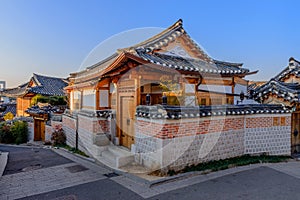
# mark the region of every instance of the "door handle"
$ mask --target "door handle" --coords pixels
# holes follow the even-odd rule
[[[130,125],[130,119],[127,119],[127,125]]]

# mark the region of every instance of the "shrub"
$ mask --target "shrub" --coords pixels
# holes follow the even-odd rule
[[[20,121],[16,121],[11,125],[8,123],[2,123],[0,126],[0,143],[5,143],[9,144],[14,143],[19,144],[27,142],[28,134],[28,127],[27,122]]]
[[[11,127],[11,132],[15,140],[14,142],[17,144],[26,143],[28,138],[28,126],[27,122],[21,121],[15,121]]]
[[[58,129],[57,129],[52,133],[51,138],[52,142],[53,140],[53,145],[65,145],[66,143],[66,136],[62,128]]]
[[[6,123],[1,123],[0,128],[0,143],[4,143],[9,144],[7,143],[12,143],[14,142],[14,138],[11,132],[10,125]]]

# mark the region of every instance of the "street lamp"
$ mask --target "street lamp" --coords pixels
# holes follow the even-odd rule
[[[243,91],[242,90],[239,96],[240,100],[237,100],[237,104],[242,103],[245,98],[245,95]]]

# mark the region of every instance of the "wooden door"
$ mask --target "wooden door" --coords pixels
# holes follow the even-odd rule
[[[35,119],[34,120],[34,141],[45,141],[45,122],[41,120]]]
[[[295,111],[297,112],[292,113],[292,117],[291,134],[291,149],[292,153],[300,153],[300,113],[299,111]]]
[[[121,114],[121,118],[120,122],[121,122],[120,126],[121,138],[121,145],[122,145],[130,149],[131,149],[131,144],[134,144],[134,99],[133,97],[121,97],[121,102],[120,106]]]

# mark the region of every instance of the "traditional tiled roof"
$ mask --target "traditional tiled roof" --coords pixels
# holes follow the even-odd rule
[[[299,102],[300,94],[300,84],[298,83],[286,83],[279,81],[275,79],[272,79],[263,85],[255,89],[254,92],[253,96],[255,100],[259,100],[262,98],[264,98],[271,94],[273,94],[277,96],[279,98],[283,98],[283,100],[288,101],[292,103],[297,102]]]
[[[181,19],[160,33],[142,42],[127,48],[118,49],[115,54],[84,70],[71,74],[72,83],[69,88],[84,87],[81,84],[86,82],[90,85],[94,84],[102,73],[104,70],[112,68],[110,67],[116,63],[113,61],[118,61],[124,53],[130,54],[142,59],[150,63],[153,63],[161,66],[178,70],[189,71],[195,71],[204,73],[225,75],[234,76],[232,75],[244,76],[251,73],[257,73],[255,72],[249,72],[249,70],[242,67],[242,63],[234,63],[215,60],[213,59],[206,53],[200,47],[187,33],[183,27]],[[172,55],[168,54],[168,50],[164,49],[166,47],[177,39],[181,37],[181,41],[188,46],[189,50],[193,54],[193,58],[183,57],[176,54]]]
[[[139,117],[155,119],[173,119],[194,118],[200,118],[214,116],[240,115],[264,114],[270,114],[274,113],[279,114],[289,113],[292,111],[286,107],[282,105],[262,104],[246,104],[244,105],[231,105],[209,106],[190,107],[172,106],[165,106],[161,105],[147,106],[138,106],[136,112],[136,116]]]
[[[15,88],[7,89],[6,89],[1,92],[0,91],[0,95],[6,96],[9,97],[16,97],[20,96],[24,94],[27,88],[28,84],[28,82],[26,83],[21,85]]]
[[[29,93],[39,94],[49,96],[65,96],[64,87],[66,87],[68,84],[66,80],[61,78],[51,77],[34,74],[33,75],[32,79],[36,84],[38,86],[30,87],[27,90],[28,94]]]
[[[294,59],[295,58],[290,58],[289,61],[289,66],[287,67],[281,72],[276,76],[269,81],[263,84],[258,87],[254,88],[253,97],[255,100],[260,101],[263,99],[268,97],[268,95],[274,95],[278,97],[283,99],[283,101],[287,101],[291,103],[295,103],[299,102],[300,98],[300,84],[298,83],[286,83],[284,82],[285,78],[286,78],[293,74],[297,76],[298,77],[300,77],[300,62]]]
[[[5,111],[3,112],[1,112],[1,116],[3,116],[10,112],[11,113],[15,116],[16,116],[16,103],[3,103],[5,104],[1,104],[0,107],[5,109]]]
[[[196,52],[201,58],[203,60],[207,62],[213,63],[213,59],[208,56],[202,49],[188,34],[183,27],[183,23],[182,19],[179,19],[179,20],[169,27],[160,33],[140,43],[135,45],[128,48],[121,49],[120,51],[127,51],[135,53],[135,50],[141,48],[148,49],[146,50],[152,51],[160,49],[166,46],[170,43],[174,41],[183,35],[186,36],[186,43],[190,43],[193,47],[192,51]]]
[[[28,93],[41,94],[41,95],[50,96],[65,96],[64,87],[68,86],[68,82],[66,79],[53,77],[46,76],[35,74],[33,74],[33,75],[29,82],[12,89],[7,89],[0,93],[1,95],[11,97],[15,97],[22,96]],[[29,85],[32,80],[35,84],[36,85],[32,86]]]
[[[177,56],[173,56],[159,53],[150,53],[150,51],[146,49],[140,49],[142,48],[138,49],[137,48],[137,52],[140,57],[152,63],[166,67],[178,70],[187,71],[195,71],[205,73],[210,73],[226,75],[239,74],[246,74],[250,71],[249,70],[244,68],[241,68],[242,64],[238,63],[233,63],[218,61],[214,60],[214,63],[209,63],[199,59],[186,58]]]
[[[27,109],[25,112],[29,114],[44,114],[57,113],[61,113],[65,110],[63,110],[59,107],[57,106],[53,106],[49,105],[47,106],[40,107],[38,106],[33,106]]]
[[[295,75],[296,77],[300,77],[300,62],[295,59],[292,56],[289,60],[289,65],[282,71],[276,76],[274,78],[275,80],[280,81],[284,81],[284,79],[291,75]]]

